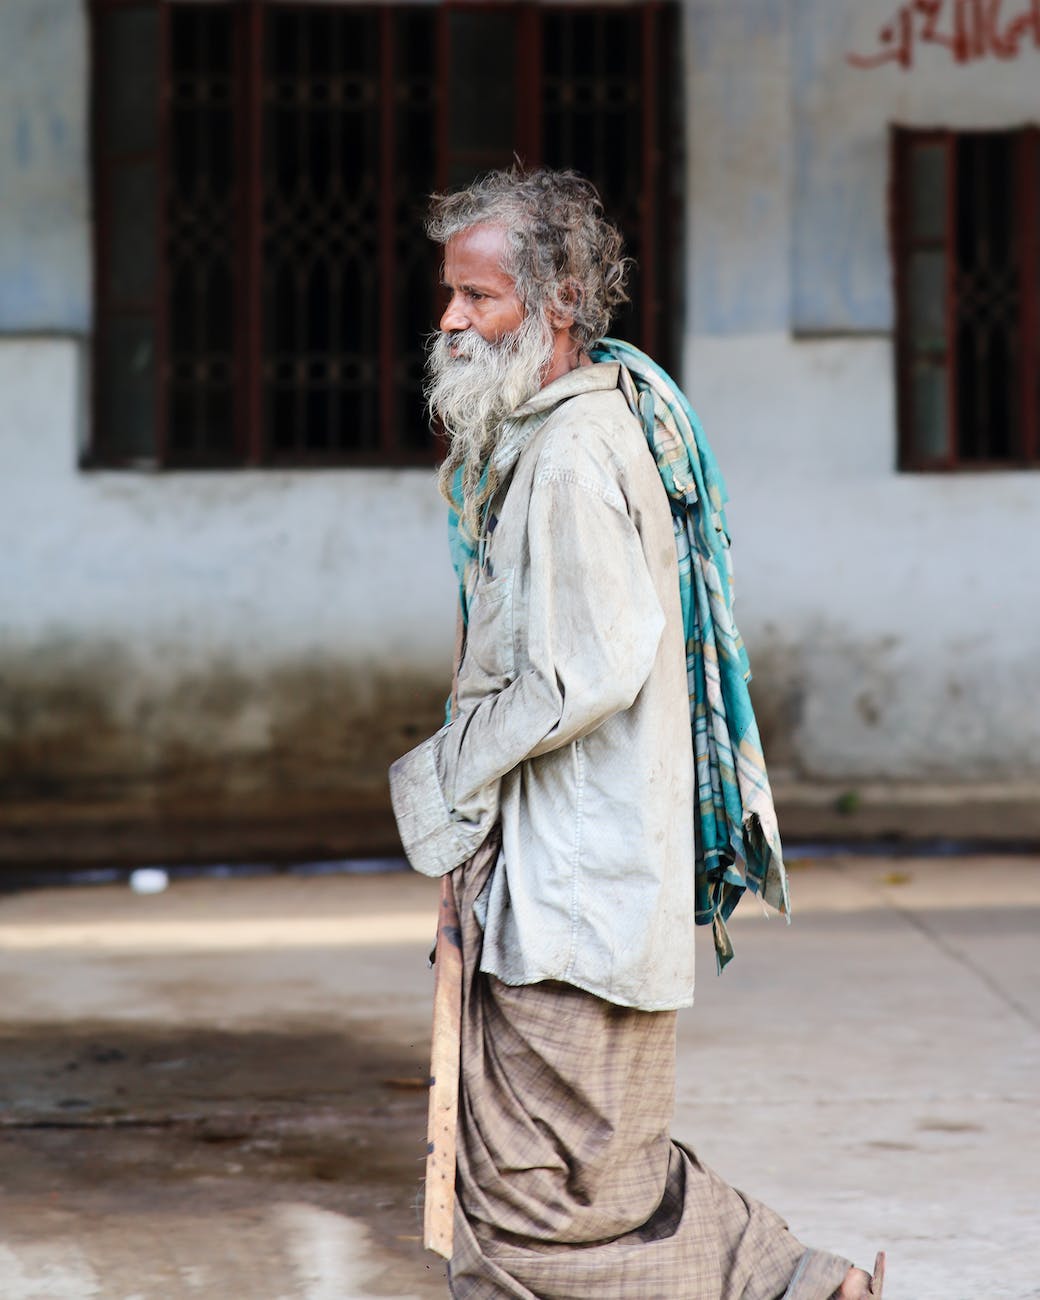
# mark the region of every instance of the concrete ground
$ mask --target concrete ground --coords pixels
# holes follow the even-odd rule
[[[7,1300],[320,1300],[444,1297],[444,1269],[418,1242],[431,976],[424,961],[432,935],[437,885],[409,874],[176,882],[162,896],[142,897],[115,885],[0,896],[0,982],[5,1006],[0,1059],[0,1298]],[[676,1132],[732,1182],[781,1209],[801,1238],[869,1263],[877,1246],[890,1252],[886,1300],[1020,1300],[1040,1296],[1040,942],[1040,859],[921,860],[841,857],[793,865],[796,920],[790,929],[746,899],[731,926],[737,958],[716,980],[707,936],[700,934],[698,1006],[681,1016]]]

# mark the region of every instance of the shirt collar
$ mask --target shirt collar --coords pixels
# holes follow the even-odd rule
[[[543,388],[514,411],[512,419],[549,411],[564,401],[579,394],[602,390],[609,390],[618,387],[619,365],[616,361],[576,367]]]

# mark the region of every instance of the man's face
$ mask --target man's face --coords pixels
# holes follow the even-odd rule
[[[474,537],[479,534],[481,505],[520,452],[531,428],[522,421],[511,426],[507,417],[542,388],[553,364],[557,340],[546,312],[524,312],[514,281],[502,267],[508,241],[502,225],[480,224],[461,232],[445,245],[443,280],[451,298],[440,322],[440,331],[429,340],[425,391],[431,412],[439,418],[451,445],[441,471],[441,490],[447,492],[459,467],[463,470],[463,520]]]
[[[451,298],[440,320],[440,330],[451,337],[450,354],[454,357],[466,357],[465,331],[472,329],[486,342],[496,344],[516,331],[525,319],[525,311],[517,294],[514,281],[502,268],[507,249],[506,232],[502,226],[491,224],[480,224],[464,231],[450,239],[445,248],[443,282]]]

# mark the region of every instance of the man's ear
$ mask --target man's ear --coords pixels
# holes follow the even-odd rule
[[[581,300],[581,294],[580,287],[574,279],[569,279],[559,288],[556,305],[550,305],[547,311],[547,318],[554,331],[566,331],[574,325],[576,310]]]

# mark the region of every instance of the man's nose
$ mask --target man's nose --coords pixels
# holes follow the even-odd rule
[[[446,333],[464,330],[469,327],[469,322],[458,294],[452,296],[440,320],[439,325],[440,330]]]

